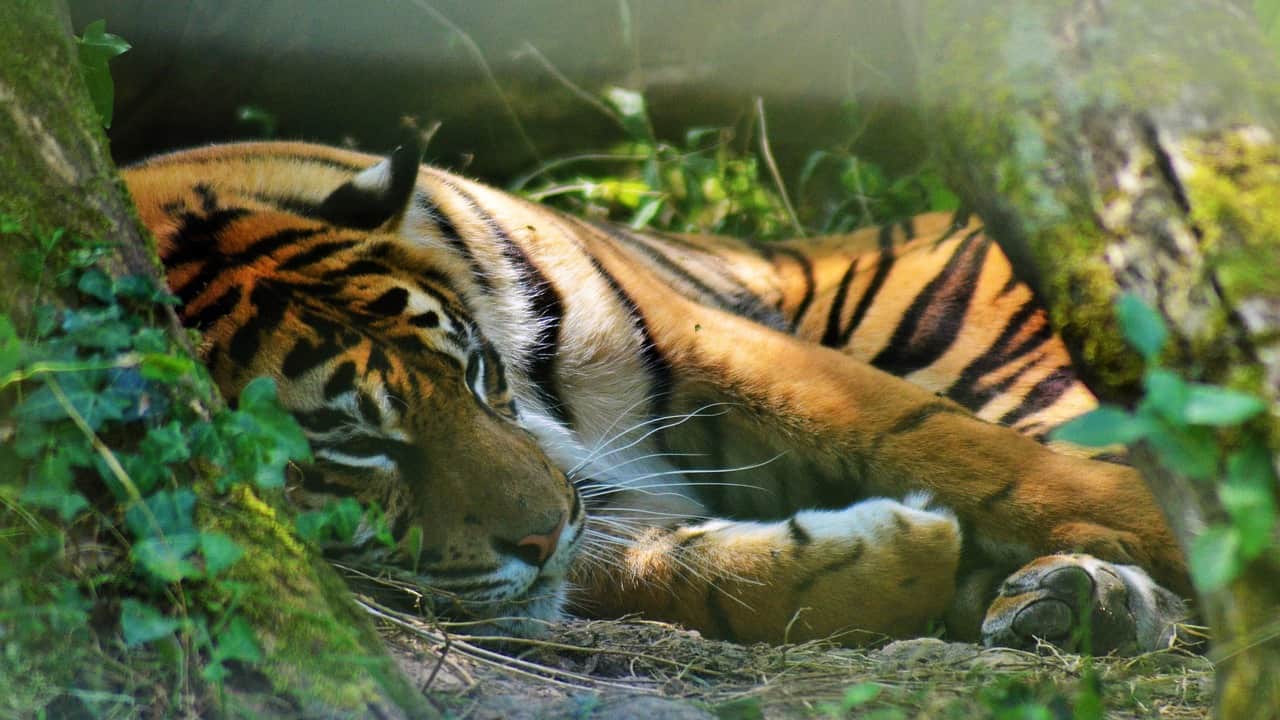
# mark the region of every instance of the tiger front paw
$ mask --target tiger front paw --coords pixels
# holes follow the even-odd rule
[[[1187,605],[1171,592],[1155,583],[1143,570],[1135,566],[1109,563],[1088,555],[1053,555],[1035,559],[1004,580],[982,623],[983,645],[1033,649],[1041,641],[1072,651],[1088,651],[1100,655],[1109,653],[1134,654],[1167,647],[1174,641],[1178,624],[1188,617]]]

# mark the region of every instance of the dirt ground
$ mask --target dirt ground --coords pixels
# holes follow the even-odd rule
[[[406,672],[448,717],[478,720],[553,718],[616,718],[646,720],[710,718],[733,719],[806,717],[929,718],[1206,718],[1212,713],[1212,664],[1202,656],[1169,651],[1128,658],[1088,658],[1045,650],[1038,654],[927,639],[893,642],[873,649],[844,649],[827,642],[785,646],[746,646],[704,639],[699,634],[661,623],[638,621],[572,621],[552,626],[544,638],[517,641],[461,636],[370,602],[365,605],[378,618],[388,644]]]

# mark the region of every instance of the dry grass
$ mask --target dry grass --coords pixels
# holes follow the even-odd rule
[[[891,643],[875,649],[845,649],[823,642],[786,646],[745,646],[710,640],[668,624],[641,621],[573,621],[549,627],[546,637],[530,640],[459,636],[435,624],[361,598],[362,605],[378,619],[388,643],[406,671],[451,716],[473,718],[607,717],[682,718],[824,717],[834,714],[848,687],[864,683],[880,685],[878,697],[856,707],[857,716],[948,718],[1003,717],[1071,717],[1091,674],[1099,679],[1106,718],[1208,718],[1212,702],[1212,666],[1203,657],[1168,651],[1130,658],[1085,659],[1048,650],[1040,654],[923,639]]]

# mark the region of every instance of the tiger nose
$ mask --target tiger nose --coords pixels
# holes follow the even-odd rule
[[[515,555],[528,564],[539,566],[543,565],[556,549],[561,535],[566,525],[567,516],[563,516],[552,531],[544,534],[536,533],[527,535],[515,543]]]

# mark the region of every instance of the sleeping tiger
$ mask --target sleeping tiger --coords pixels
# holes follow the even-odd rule
[[[287,496],[304,509],[347,495],[382,507],[396,543],[378,542],[368,527],[329,554],[432,590],[434,611],[508,634],[531,634],[567,609],[596,616],[643,615],[735,641],[792,642],[832,636],[850,644],[925,633],[943,622],[950,637],[1021,647],[1043,639],[1071,648],[1081,626],[1091,627],[1094,652],[1147,650],[1169,642],[1188,590],[1185,561],[1141,479],[1128,467],[1052,450],[1040,442],[1049,430],[1094,406],[1040,308],[981,227],[939,215],[849,235],[755,245],[735,239],[640,232],[571,217],[425,165],[410,147],[384,158],[302,143],[251,143],[209,147],[160,156],[123,172],[145,225],[153,232],[184,322],[202,334],[201,358],[228,399],[254,376],[269,375],[313,444],[314,462],[293,474]]]

